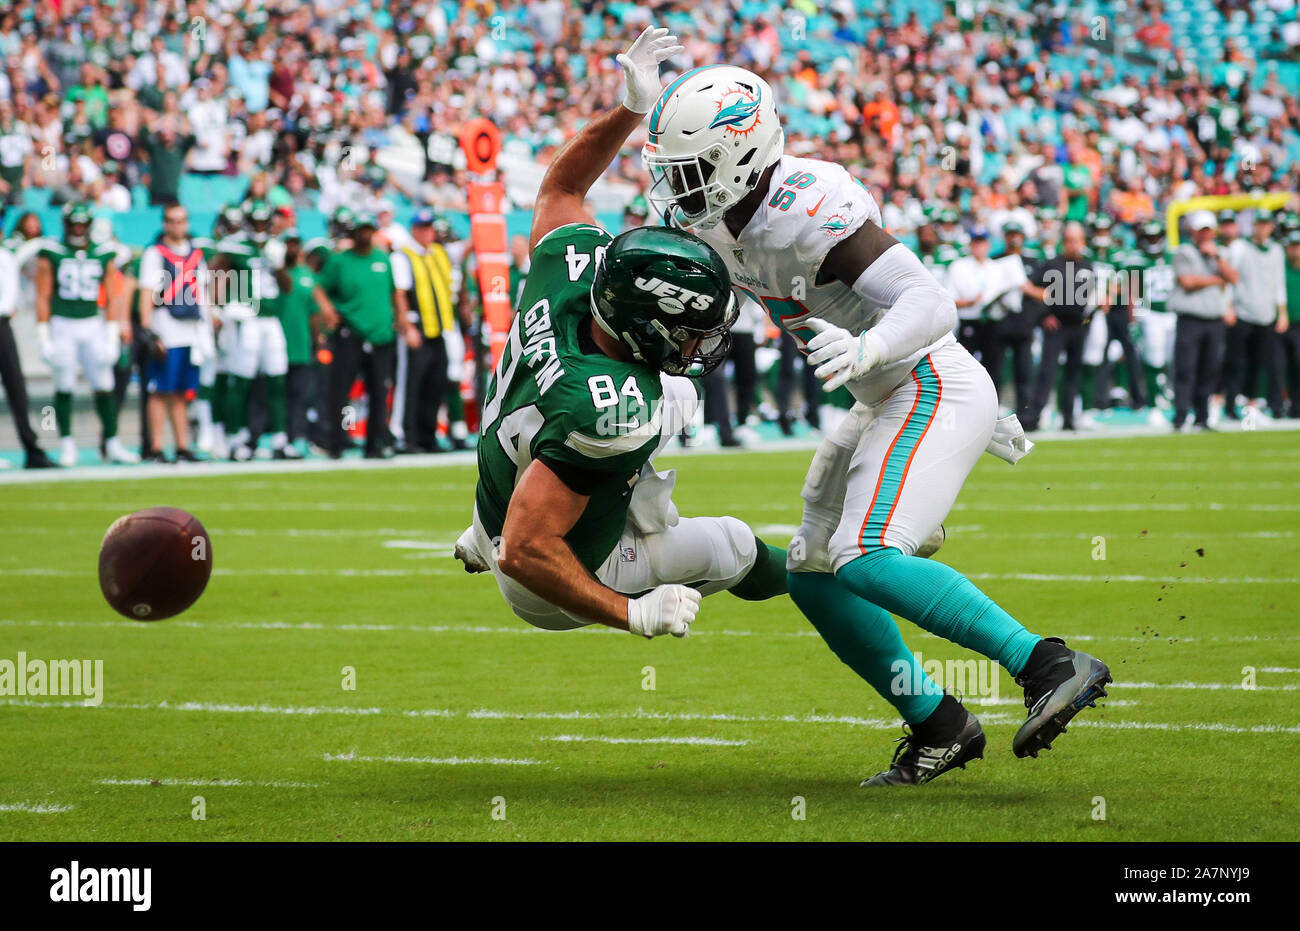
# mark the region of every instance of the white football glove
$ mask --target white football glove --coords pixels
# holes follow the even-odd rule
[[[817,334],[806,344],[809,351],[806,364],[815,366],[815,376],[826,381],[823,386],[825,391],[830,392],[850,381],[867,373],[881,363],[880,353],[866,331],[855,337],[845,329],[817,318],[809,318],[805,325]]]
[[[36,327],[41,358],[48,364],[52,365],[53,348],[50,330],[51,328],[48,322],[38,322]]]
[[[648,113],[661,94],[662,89],[659,71],[659,63],[685,50],[678,42],[677,37],[669,34],[669,29],[647,26],[627,51],[617,56],[616,60],[623,67],[626,89],[623,105],[629,110],[636,113]]]
[[[688,636],[690,625],[697,615],[702,596],[699,591],[686,586],[675,584],[665,584],[657,587],[645,595],[628,601],[628,626],[631,633],[651,638],[667,633],[679,638]]]

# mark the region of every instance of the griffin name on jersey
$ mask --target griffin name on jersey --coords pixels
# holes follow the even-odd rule
[[[566,539],[583,565],[594,572],[615,548],[627,523],[628,508],[639,473],[680,418],[665,415],[664,385],[682,383],[692,399],[696,392],[690,379],[659,375],[641,362],[621,362],[602,353],[584,330],[591,318],[591,290],[595,271],[612,236],[600,227],[572,224],[554,229],[534,247],[531,267],[498,366],[487,391],[478,454],[477,516],[490,538],[500,537],[513,488],[531,461],[542,457],[561,468],[568,466],[602,478]],[[636,286],[652,292],[662,289],[661,302],[698,299],[680,292],[669,295],[658,279],[639,279]]]

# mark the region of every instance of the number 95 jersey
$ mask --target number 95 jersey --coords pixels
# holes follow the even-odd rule
[[[583,565],[593,571],[607,559],[626,527],[629,501],[639,473],[660,445],[661,436],[681,429],[681,418],[665,408],[659,371],[641,363],[619,361],[606,356],[594,345],[587,329],[591,318],[591,288],[599,256],[613,239],[603,228],[571,223],[551,231],[533,249],[530,270],[500,359],[487,390],[477,451],[479,476],[476,494],[477,516],[492,540],[500,537],[512,491],[528,465],[538,457],[581,471],[587,481],[596,481],[586,508],[566,539]]]

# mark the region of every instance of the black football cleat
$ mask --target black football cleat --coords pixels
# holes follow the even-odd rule
[[[900,738],[889,769],[863,781],[860,785],[864,787],[922,785],[955,768],[964,769],[969,762],[983,758],[986,740],[978,719],[964,708],[959,708],[963,716],[957,725],[943,728],[945,733],[920,735],[914,731]]]
[[[1067,648],[1059,638],[1046,638],[1037,650],[1046,647],[1048,655],[1029,666],[1015,680],[1025,691],[1025,704],[1028,709],[1028,717],[1013,739],[1013,751],[1017,757],[1037,756],[1040,751],[1050,749],[1054,739],[1066,731],[1066,725],[1085,707],[1094,707],[1097,700],[1106,697],[1105,685],[1113,681],[1109,667],[1093,656]]]
[[[58,464],[48,458],[45,452],[38,447],[34,447],[26,452],[24,468],[29,469],[36,469],[59,468]]]

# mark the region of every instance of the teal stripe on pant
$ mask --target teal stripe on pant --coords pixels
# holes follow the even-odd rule
[[[902,491],[906,472],[919,444],[934,420],[942,394],[942,384],[928,356],[917,364],[911,375],[918,392],[913,407],[887,453],[873,501],[860,533],[860,545],[864,550],[873,545],[882,545],[884,534]]]

